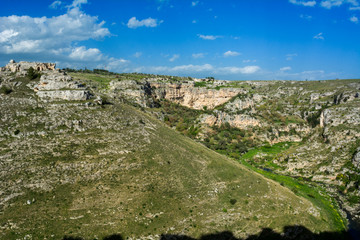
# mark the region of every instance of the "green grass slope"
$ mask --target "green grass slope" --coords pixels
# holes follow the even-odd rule
[[[101,238],[118,232],[127,237],[154,236],[162,234],[184,234],[194,237],[210,232],[229,230],[239,237],[255,234],[267,227],[280,232],[285,225],[301,225],[315,232],[342,230],[338,223],[331,218],[326,210],[316,207],[308,200],[298,196],[288,189],[199,144],[169,128],[154,118],[132,107],[122,104],[89,107],[83,102],[57,102],[45,103],[36,98],[34,94],[25,87],[27,79],[20,79],[21,84],[14,88],[12,93],[0,95],[1,122],[0,153],[0,238],[5,239],[31,238],[36,239],[58,239],[64,236],[80,236],[86,239]]]

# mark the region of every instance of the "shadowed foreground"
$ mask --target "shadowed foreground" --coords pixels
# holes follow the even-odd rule
[[[285,226],[283,232],[284,233],[278,233],[269,228],[264,228],[259,234],[255,235],[251,235],[246,238],[236,238],[231,231],[227,231],[203,235],[199,239],[194,238],[184,235],[166,234],[162,234],[158,240],[263,240],[267,239],[274,240],[290,240],[288,239],[297,240],[319,239],[328,240],[356,240],[360,239],[360,232],[329,232],[313,233],[308,229],[302,226]],[[123,240],[125,239],[122,235],[118,234],[114,234],[103,238],[103,240]],[[62,240],[84,240],[80,237],[66,236]]]

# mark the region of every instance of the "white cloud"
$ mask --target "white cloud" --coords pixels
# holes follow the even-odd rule
[[[190,64],[188,65],[184,65],[176,66],[172,68],[170,68],[170,71],[175,72],[196,72],[211,71],[213,68],[213,66],[209,64],[199,65],[194,65]]]
[[[219,38],[222,38],[222,36],[208,35],[206,35],[198,34],[198,37],[205,40],[215,40]]]
[[[359,6],[359,2],[356,0],[325,0],[321,2],[320,5],[325,8],[330,9],[333,7],[338,7],[342,5],[343,4],[349,4],[353,6],[353,7],[350,7],[350,11],[351,9],[352,8],[357,8],[355,7]]]
[[[359,20],[356,16],[352,16],[350,19],[351,22],[358,23],[359,21]]]
[[[120,72],[127,70],[125,68],[129,62],[129,61],[124,59],[109,58],[106,62],[108,64],[104,65],[101,65],[97,67],[100,68],[106,69],[111,71]]]
[[[74,60],[87,61],[101,61],[103,57],[103,56],[100,50],[96,48],[92,48],[86,49],[86,47],[82,46],[80,47],[74,48],[70,54],[69,57]]]
[[[75,0],[67,8],[66,13],[58,16],[48,17],[41,17],[19,16],[14,15],[10,16],[0,17],[0,57],[3,59],[13,58],[14,53],[21,60],[27,60],[30,55],[32,59],[57,62],[63,66],[76,67],[95,67],[100,64],[115,66],[120,66],[120,63],[124,64],[125,59],[117,59],[106,56],[97,48],[89,48],[79,45],[80,42],[92,39],[98,40],[111,35],[108,29],[104,27],[105,21],[99,21],[98,17],[89,15],[80,10],[81,5],[88,2],[85,0]]]
[[[217,71],[220,73],[224,73],[239,74],[252,74],[257,72],[261,69],[260,68],[259,66],[247,66],[243,67],[223,67],[218,69]]]
[[[198,5],[199,1],[192,1],[192,5],[193,7],[197,5]]]
[[[344,1],[342,0],[329,0],[325,1],[322,1],[320,5],[325,8],[329,9],[335,6],[340,6],[342,5]]]
[[[226,57],[231,57],[240,55],[240,53],[235,51],[229,51],[231,50],[228,51],[223,54],[225,58]]]
[[[12,29],[7,29],[3,31],[0,34],[0,43],[7,42],[12,38],[17,36],[20,33],[18,32],[17,32]]]
[[[280,68],[280,71],[285,72],[283,71],[288,71],[292,69],[291,67],[287,66],[288,67],[284,67]]]
[[[301,18],[308,20],[311,20],[312,18],[312,16],[308,15],[301,14],[300,17]]]
[[[312,7],[316,5],[316,1],[312,0],[314,1],[305,1],[293,0],[289,0],[289,2],[296,5],[300,5],[308,7]]]
[[[297,53],[293,53],[291,54],[287,54],[286,56],[286,60],[289,61],[293,60],[293,58],[298,56],[298,54]]]
[[[138,58],[142,56],[142,52],[136,52],[134,55],[134,57]]]
[[[150,17],[146,19],[140,20],[140,21],[135,18],[137,17],[134,17],[130,18],[127,24],[128,27],[134,29],[140,27],[156,27],[164,21],[159,21]]]
[[[322,32],[318,34],[313,37],[315,39],[324,40],[323,33]]]
[[[195,59],[202,58],[204,58],[204,53],[195,53],[193,55],[192,53],[192,57]]]
[[[29,53],[34,52],[48,52],[52,50],[57,50],[71,47],[72,43],[92,39],[100,39],[110,35],[109,29],[102,27],[105,23],[104,21],[99,23],[97,17],[88,15],[84,13],[77,8],[69,8],[66,14],[49,18],[43,17],[18,16],[14,15],[6,17],[0,17],[0,44],[0,53],[6,54],[15,53],[21,53],[25,51]]]
[[[242,61],[244,63],[256,62],[258,60],[253,60],[247,59]]]
[[[168,60],[171,62],[173,62],[179,58],[181,56],[179,54],[175,54]]]
[[[87,0],[74,0],[71,5],[69,5],[66,7],[73,8],[80,8],[82,4],[87,4]]]
[[[50,3],[49,8],[56,9],[63,4],[61,3],[63,2],[56,0],[58,1],[54,1],[51,5]]]
[[[215,67],[210,64],[196,65],[191,64],[187,65],[181,65],[172,67],[164,66],[142,67],[137,68],[132,71],[139,72],[150,72],[160,74],[173,74],[177,75],[182,74],[186,75],[199,74],[209,75],[218,74],[229,76],[232,75],[240,75],[238,74],[247,75],[256,73],[260,70],[260,66],[254,66],[236,67],[232,66],[228,67]]]
[[[278,79],[282,79],[291,80],[289,79],[296,80],[314,80],[329,79],[333,78],[338,77],[338,73],[327,73],[323,70],[310,70],[306,71],[292,73],[287,71],[285,71],[270,72],[266,74],[272,76],[272,78]]]

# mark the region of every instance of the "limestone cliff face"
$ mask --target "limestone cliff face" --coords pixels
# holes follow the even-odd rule
[[[202,109],[205,107],[208,109],[212,109],[217,106],[225,103],[238,94],[246,91],[240,88],[220,88],[220,90],[203,87],[195,87],[194,82],[174,83],[163,83],[152,80],[144,80],[140,81],[128,80],[122,81],[112,81],[110,84],[110,91],[115,97],[118,96],[124,97],[142,106],[151,106],[153,98],[158,100],[165,99],[193,109]]]
[[[160,83],[150,83],[151,88],[157,89],[154,92],[157,99],[163,98],[181,105],[195,109],[202,109],[205,107],[208,109],[212,109],[217,106],[225,103],[235,96],[240,93],[244,93],[244,89],[234,88],[220,88],[219,90],[215,89],[210,89],[203,87],[195,87],[193,82],[189,83],[164,84]]]
[[[250,128],[256,126],[261,126],[261,122],[258,119],[250,117],[249,115],[244,114],[240,114],[232,115],[225,112],[218,111],[214,110],[215,115],[211,115],[205,114],[203,115],[199,118],[201,122],[206,124],[210,126],[215,126],[213,125],[221,126],[222,124],[229,123],[231,127],[236,127],[241,129],[245,129]]]

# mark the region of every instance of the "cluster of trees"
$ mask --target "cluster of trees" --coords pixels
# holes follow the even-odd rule
[[[228,122],[220,126],[213,126],[213,134],[204,139],[204,144],[209,148],[236,158],[240,157],[242,154],[247,152],[249,148],[254,146],[254,143],[251,137],[251,133],[244,130],[233,127],[232,128]]]
[[[90,70],[86,68],[84,69],[78,69],[66,68],[61,69],[67,72],[71,72],[84,73],[92,73],[104,75],[115,75],[116,73],[108,71],[109,70],[101,69],[96,69]]]
[[[200,129],[196,126],[195,122],[197,118],[202,112],[202,111],[192,109],[164,100],[159,103],[163,113],[164,113],[164,119],[165,123],[171,127],[175,127],[177,131],[178,131],[189,137],[194,138],[198,135]]]

